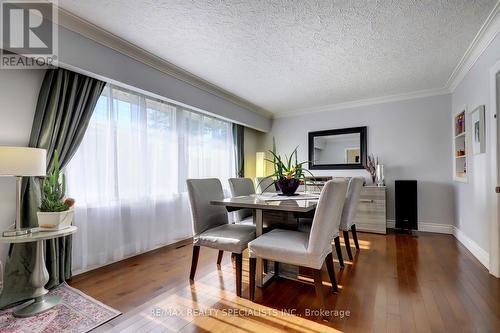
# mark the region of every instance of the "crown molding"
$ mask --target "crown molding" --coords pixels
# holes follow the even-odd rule
[[[58,24],[63,27],[132,58],[161,72],[174,77],[190,85],[203,90],[218,97],[244,108],[269,118],[272,118],[272,113],[267,110],[252,103],[209,82],[145,50],[81,18],[64,9],[59,7],[58,9],[59,17]]]
[[[446,84],[452,93],[453,92],[489,45],[500,31],[500,1],[498,1],[488,17],[478,32],[463,56],[451,74]]]
[[[381,104],[391,102],[401,101],[419,98],[451,94],[450,90],[447,88],[438,88],[440,89],[423,90],[414,92],[371,98],[363,99],[340,103],[331,104],[317,107],[300,109],[280,112],[274,114],[274,118],[280,118],[299,115],[331,111],[353,108],[377,104]]]

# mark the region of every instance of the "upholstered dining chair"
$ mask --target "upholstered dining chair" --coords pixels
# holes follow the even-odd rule
[[[256,187],[257,193],[276,193],[277,191],[273,179],[265,177],[256,177]]]
[[[322,285],[321,269],[324,263],[326,264],[333,291],[338,291],[333,262],[331,241],[338,232],[348,184],[345,180],[331,180],[326,183],[321,192],[314,217],[310,233],[289,230],[275,229],[255,239],[248,244],[250,260],[250,299],[254,301],[255,289],[256,259],[261,258],[283,263],[312,268],[314,281],[317,296],[321,301],[323,308],[326,308],[326,300]]]
[[[231,178],[228,179],[231,195],[234,197],[251,195],[256,193],[253,181],[249,178]],[[253,213],[251,209],[241,209],[237,211],[236,210],[236,214],[237,222],[235,223],[253,225]]]
[[[194,280],[201,245],[202,246],[217,249],[219,250],[218,261],[219,266],[222,259],[223,251],[231,252],[235,260],[236,276],[236,294],[241,297],[242,281],[242,252],[247,248],[247,244],[256,237],[255,226],[239,224],[230,224],[228,218],[227,212],[225,208],[220,206],[211,205],[210,201],[224,199],[224,195],[221,183],[219,179],[188,179],[186,182],[191,206],[193,229],[193,251],[190,275],[190,280]]]
[[[354,177],[350,179],[346,199],[343,210],[341,219],[340,228],[343,232],[344,242],[349,259],[353,261],[353,257],[350,245],[349,236],[349,229],[351,230],[356,249],[359,250],[359,245],[357,236],[356,227],[354,223],[354,219],[360,199],[361,193],[363,187],[364,179],[361,177]],[[340,248],[340,244],[334,244]]]

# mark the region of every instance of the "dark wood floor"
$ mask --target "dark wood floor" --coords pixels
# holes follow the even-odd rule
[[[216,270],[217,251],[202,248],[196,279],[192,285],[188,281],[191,253],[191,246],[161,249],[74,277],[70,285],[125,313],[100,329],[111,329],[117,332],[179,331],[186,332],[322,332],[331,331],[356,332],[500,332],[500,280],[489,275],[487,271],[471,254],[450,235],[423,233],[414,236],[390,234],[388,236],[359,233],[361,249],[355,256],[353,262],[347,261],[344,270],[335,264],[340,293],[329,296],[330,308],[338,311],[327,321],[322,321],[313,285],[285,279],[277,279],[264,289],[257,291],[255,303],[247,301],[248,262],[244,263],[244,282],[243,299],[234,294],[234,278],[229,255],[225,255],[222,270]],[[175,315],[152,316],[153,309],[176,310]],[[184,313],[190,309],[206,309],[203,316]],[[237,311],[236,315],[228,315],[228,310]],[[325,274],[325,293],[328,279]]]

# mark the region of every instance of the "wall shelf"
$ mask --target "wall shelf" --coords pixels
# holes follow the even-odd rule
[[[453,180],[460,182],[468,182],[467,169],[467,157],[468,153],[467,136],[467,116],[466,107],[464,106],[460,111],[455,114],[453,118],[453,159]]]

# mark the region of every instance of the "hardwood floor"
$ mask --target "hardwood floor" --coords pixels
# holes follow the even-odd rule
[[[500,332],[500,280],[489,275],[486,269],[461,245],[450,235],[419,233],[415,236],[391,234],[381,235],[358,233],[360,251],[353,250],[353,261],[346,260],[343,270],[334,262],[340,293],[328,295],[329,308],[333,310],[328,321],[323,321],[312,281],[306,278],[306,283],[280,278],[263,289],[256,288],[255,302],[248,301],[248,260],[243,263],[243,298],[236,298],[234,276],[229,253],[224,253],[220,271],[216,265],[218,251],[201,248],[195,282],[191,285],[188,280],[191,261],[191,245],[178,248],[161,249],[74,277],[70,285],[125,313],[97,331],[130,332],[169,332],[173,331],[192,332],[325,332],[329,331],[360,332]],[[326,270],[323,277],[325,293],[330,290]]]

